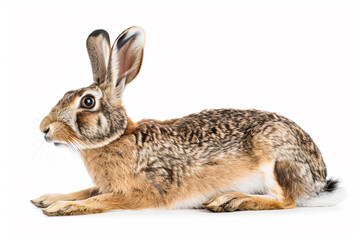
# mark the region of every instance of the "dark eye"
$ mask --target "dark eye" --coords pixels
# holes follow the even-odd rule
[[[90,96],[86,96],[82,98],[81,102],[81,106],[88,109],[92,108],[95,104],[95,100],[94,97]]]

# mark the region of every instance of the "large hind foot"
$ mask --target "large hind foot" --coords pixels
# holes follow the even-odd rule
[[[290,209],[295,207],[295,202],[290,200],[279,200],[269,195],[250,195],[234,192],[227,193],[223,193],[216,196],[208,202],[203,204],[205,208],[211,211],[216,212],[228,212],[240,210],[260,210],[283,209]]]

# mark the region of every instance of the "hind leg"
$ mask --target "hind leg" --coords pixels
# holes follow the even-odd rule
[[[262,189],[263,195],[258,195],[246,194],[238,192],[228,192],[222,193],[216,196],[208,202],[204,204],[203,203],[204,207],[214,212],[224,212],[242,210],[260,210],[283,209],[287,209],[294,208],[296,204],[293,198],[289,198],[284,193],[283,189],[277,180],[274,171],[274,162],[264,163],[252,177],[246,181],[242,181],[239,185],[240,187],[248,185],[250,180],[250,186],[257,179],[262,179],[261,183],[259,182],[257,187]],[[253,192],[257,190],[254,188]]]
[[[204,207],[211,211],[216,212],[228,212],[240,210],[260,210],[283,209],[290,209],[295,207],[295,202],[291,200],[285,199],[286,200],[281,199],[277,199],[269,195],[252,195],[244,194],[236,192],[226,192],[228,193],[223,193],[216,196],[208,202],[204,204]]]

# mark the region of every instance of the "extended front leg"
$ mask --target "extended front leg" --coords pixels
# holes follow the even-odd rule
[[[68,201],[83,200],[93,196],[95,196],[99,193],[98,188],[94,187],[92,188],[91,188],[67,194],[46,194],[36,199],[31,200],[31,203],[38,207],[43,208],[47,207],[59,201]]]
[[[98,213],[106,212],[106,211],[114,209],[140,209],[149,207],[152,205],[150,202],[140,198],[125,197],[123,194],[105,193],[84,200],[72,201],[59,201],[53,204],[47,208],[43,210],[43,214],[50,216],[57,216],[78,215]]]

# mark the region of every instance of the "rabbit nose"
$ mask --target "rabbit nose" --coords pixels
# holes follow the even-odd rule
[[[46,134],[49,130],[50,129],[49,127],[49,123],[50,125],[51,121],[48,116],[46,117],[41,121],[40,126],[40,131]]]
[[[49,138],[48,134],[50,130],[50,126],[51,122],[50,118],[48,117],[49,116],[45,117],[42,121],[40,125],[40,131],[44,133],[44,137],[47,142],[51,142],[51,138]]]
[[[46,135],[49,133],[50,129],[50,127],[47,128],[43,131],[44,135],[44,137],[45,141],[51,143],[52,141],[50,140],[52,139],[48,137],[50,136]]]
[[[49,126],[48,128],[43,131],[43,132],[45,135],[49,132],[50,128]]]

